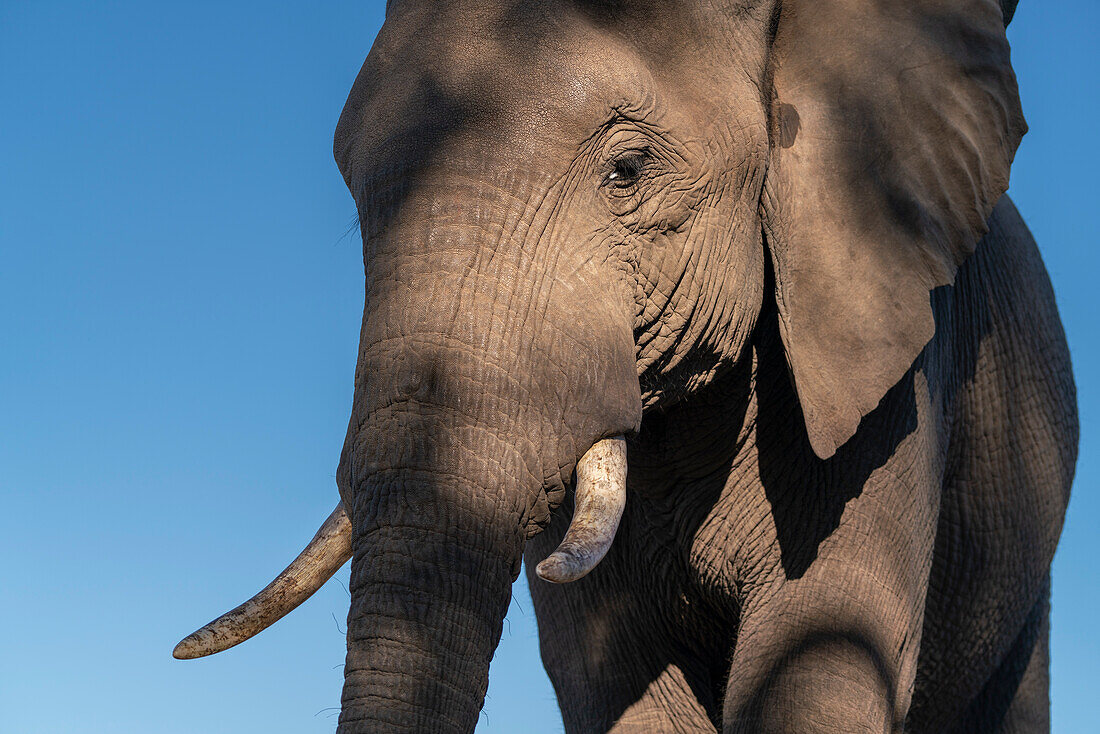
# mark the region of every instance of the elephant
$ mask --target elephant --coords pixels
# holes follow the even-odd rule
[[[180,642],[176,658],[209,655],[248,638],[294,608],[352,559],[341,732],[470,732],[477,724],[513,583],[525,567],[538,621],[540,649],[569,732],[1049,732],[1048,659],[1050,568],[1068,500],[1078,442],[1075,388],[1065,337],[1039,250],[1007,192],[1011,161],[1026,129],[1005,33],[1016,3],[991,0],[543,0],[390,0],[385,21],[350,92],[334,135],[334,157],[358,209],[363,245],[365,300],[349,425],[337,468],[338,506],[303,553],[260,594]]]

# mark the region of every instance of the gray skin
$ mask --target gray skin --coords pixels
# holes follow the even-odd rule
[[[339,491],[353,525],[352,595],[340,732],[469,732],[476,724],[513,583],[526,556],[542,651],[569,732],[1048,732],[1048,575],[1073,477],[1078,431],[1070,362],[1049,282],[1030,234],[1005,193],[1012,156],[1025,129],[1003,29],[1010,10],[991,0],[660,2],[422,2],[396,0],[355,83],[335,134],[335,157],[360,210],[367,293],[352,414],[338,472]],[[611,552],[590,575],[574,583],[553,586],[530,570],[560,542],[571,514],[573,467],[594,441],[619,434],[629,436],[628,504]]]

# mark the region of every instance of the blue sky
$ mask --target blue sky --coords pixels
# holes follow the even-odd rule
[[[347,569],[300,609],[253,641],[213,658],[185,663],[169,656],[176,639],[257,589],[301,548],[335,503],[334,471],[348,416],[362,298],[360,242],[347,231],[355,210],[331,157],[332,132],[348,90],[383,18],[381,2],[281,3],[7,2],[0,3],[0,468],[0,586],[0,731],[37,734],[99,732],[325,732],[334,729],[342,676]],[[1098,304],[1096,85],[1100,6],[1095,0],[1023,1],[1009,34],[1030,129],[1017,157],[1010,191],[1039,241],[1054,283],[1072,349],[1080,397],[1082,440],[1075,493],[1054,570],[1052,694],[1055,732],[1093,731],[1100,656],[1096,609],[1100,598],[1100,502],[1094,489],[1100,474],[1100,334]],[[561,719],[538,657],[532,606],[523,581],[517,584],[478,732],[559,732]]]

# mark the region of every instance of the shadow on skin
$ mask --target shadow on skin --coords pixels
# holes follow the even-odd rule
[[[667,374],[661,388],[673,404],[666,409],[653,409],[644,415],[631,468],[634,483],[628,495],[627,517],[623,524],[624,548],[632,548],[639,556],[628,560],[630,577],[651,586],[650,596],[660,599],[690,599],[690,605],[659,605],[661,631],[667,651],[638,692],[640,696],[671,663],[679,666],[694,697],[703,706],[713,726],[721,729],[721,708],[730,662],[729,650],[737,627],[738,609],[730,609],[731,596],[711,597],[688,581],[700,575],[685,552],[677,551],[687,539],[697,537],[718,506],[740,448],[741,431],[750,402],[751,378],[751,355],[746,353],[738,363],[720,370],[706,387],[689,393],[686,386],[695,376],[715,368],[720,359],[716,353],[702,347]],[[706,437],[685,446],[681,437],[695,435]],[[655,486],[669,489],[668,493],[654,492]]]
[[[374,238],[383,233],[400,215],[406,198],[416,184],[429,178],[449,140],[462,135],[473,123],[477,116],[474,110],[462,100],[446,93],[436,80],[429,75],[417,80],[417,88],[404,98],[395,99],[392,91],[381,102],[365,100],[345,109],[344,114],[353,116],[338,127],[334,146],[338,162],[349,167],[344,172],[349,189],[357,202],[364,244],[369,246]],[[391,124],[388,134],[379,134],[371,124],[379,106],[386,106],[388,115],[398,120],[396,128]],[[365,150],[349,147],[366,133],[371,142]],[[340,154],[346,148],[347,161],[340,161]],[[358,167],[357,163],[365,163],[367,167]]]
[[[771,507],[781,553],[781,562],[788,579],[797,579],[803,576],[817,557],[820,544],[838,527],[847,503],[861,494],[868,477],[895,455],[900,443],[918,428],[913,377],[917,371],[924,371],[933,394],[950,410],[959,387],[971,382],[976,364],[972,350],[955,345],[955,320],[966,315],[956,313],[953,286],[943,286],[932,290],[931,300],[937,323],[936,335],[903,378],[886,393],[877,408],[863,418],[855,436],[826,461],[817,457],[809,444],[795,390],[782,357],[774,309],[762,314],[762,328],[768,329],[764,338],[773,344],[762,350],[758,391],[759,408],[758,427],[761,480]],[[941,374],[940,361],[930,349],[947,350],[953,355],[949,375]],[[988,321],[983,311],[969,316],[980,321],[976,329],[962,329],[985,336]]]
[[[818,459],[809,443],[799,405],[780,346],[775,309],[769,309],[762,317],[763,339],[769,343],[760,352],[757,429],[761,481],[769,502],[780,548],[782,566],[789,580],[802,577],[818,555],[819,546],[838,526],[847,503],[860,495],[869,476],[893,456],[902,440],[916,429],[916,408],[913,395],[913,369],[887,393],[879,407],[863,418],[856,436],[878,436],[875,441],[853,440],[843,445],[827,460]]]
[[[567,655],[552,668],[583,661],[583,669],[572,669],[555,680],[560,699],[578,702],[562,709],[570,730],[605,730],[618,723],[624,731],[661,731],[673,725],[666,717],[673,716],[682,726],[716,730],[721,728],[721,704],[728,672],[731,635],[737,624],[737,609],[729,609],[729,596],[711,599],[690,580],[698,576],[682,546],[684,538],[694,537],[718,503],[738,449],[739,432],[749,405],[750,369],[749,358],[720,372],[707,387],[690,393],[683,388],[703,363],[713,369],[718,357],[703,351],[687,358],[668,378],[664,407],[647,411],[637,436],[630,439],[631,470],[623,523],[608,555],[591,574],[564,589],[549,590],[554,599],[539,613],[544,656],[556,649],[548,641],[579,637],[584,655]],[[546,533],[531,540],[528,562],[555,545],[568,525],[573,499],[569,495]],[[583,603],[593,624],[616,619],[614,624],[571,631],[555,625],[555,607],[573,603]],[[684,453],[684,435],[706,436],[706,440],[688,441],[690,451]],[[597,708],[582,703],[587,695],[601,703]],[[629,589],[623,589],[623,579],[631,579]]]
[[[968,732],[999,731],[1014,705],[1025,678],[1034,654],[1044,654],[1043,642],[1049,634],[1049,604],[1047,597],[1050,583],[1048,579],[1040,600],[1029,615],[1016,641],[998,670],[999,675],[991,677],[959,721],[950,730],[952,734],[964,734]],[[1049,683],[1045,675],[1031,682],[1030,686],[1038,686],[1038,692],[1032,700],[1038,699],[1042,711],[1030,728],[1018,729],[1022,731],[1040,731],[1049,729],[1049,722],[1046,718],[1049,708]],[[1043,659],[1041,669],[1046,670],[1050,661]],[[1034,712],[1022,711],[1024,718]]]
[[[717,633],[699,635],[701,621],[709,612],[692,613],[689,619],[672,620],[668,605],[649,603],[670,593],[666,580],[650,569],[649,578],[636,574],[637,584],[626,590],[622,585],[625,569],[635,562],[623,548],[637,549],[637,543],[619,543],[621,537],[596,569],[539,612],[540,647],[555,687],[568,731],[605,731],[620,724],[616,731],[664,731],[673,726],[670,715],[684,726],[697,727],[709,725],[714,732],[720,725],[721,685],[725,674],[708,668],[709,660],[724,661],[724,654],[714,654],[728,645],[728,639]],[[536,548],[551,547],[567,525],[568,513],[564,519],[556,516],[551,529],[531,541],[528,563],[541,552]],[[553,615],[554,608],[580,603],[589,611],[578,629],[559,623]],[[561,647],[563,640],[585,654],[578,655]],[[680,625],[687,625],[697,639],[689,639]],[[705,623],[715,626],[713,615]]]
[[[784,701],[777,707],[774,697],[815,690],[813,686],[793,685],[789,682],[818,668],[826,677],[829,669],[814,661],[816,657],[825,660],[843,659],[857,662],[864,671],[872,672],[871,678],[882,695],[867,698],[868,703],[878,700],[885,709],[885,720],[892,723],[891,731],[898,730],[901,723],[886,692],[894,690],[896,683],[876,646],[869,637],[857,629],[820,631],[799,639],[781,656],[735,720],[744,724],[754,725],[753,731],[783,731],[784,722],[771,722],[761,719],[762,711],[788,711],[800,709],[805,702],[795,701]],[[822,719],[818,720],[829,731],[841,731],[847,722],[844,717],[851,712],[851,701],[833,701],[826,699],[813,701],[812,707]],[[820,686],[819,690],[828,691],[830,686]]]

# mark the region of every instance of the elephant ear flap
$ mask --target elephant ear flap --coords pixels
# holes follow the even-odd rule
[[[781,334],[811,443],[818,456],[828,458],[855,433],[860,421],[907,371],[935,331],[929,291],[953,282],[955,271],[986,231],[986,221],[1008,184],[1010,164],[1025,128],[1010,60],[1001,3],[997,0],[784,0],[776,18],[769,72],[771,158],[762,196],[764,230],[774,269]]]

